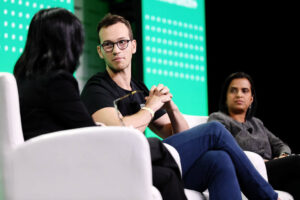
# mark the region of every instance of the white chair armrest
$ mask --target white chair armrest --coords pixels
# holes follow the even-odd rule
[[[181,175],[182,173],[182,171],[180,158],[179,154],[176,149],[172,146],[166,143],[163,143],[170,153],[176,162],[179,168]]]
[[[208,200],[209,198],[208,190],[204,191],[206,192],[201,193],[197,191],[188,189],[185,189],[185,193],[188,200]]]
[[[203,194],[197,191],[188,189],[185,189],[185,194],[188,200],[204,200],[208,199],[208,192],[206,192],[203,196]],[[176,149],[172,146],[168,144],[164,143],[165,146],[168,150],[176,162],[179,168],[181,174],[182,174],[182,170],[181,166],[180,157]]]
[[[267,173],[265,163],[262,157],[258,154],[254,152],[246,151],[244,151],[248,158],[254,166],[258,172],[262,175],[265,180],[268,181]]]
[[[264,161],[262,157],[258,154],[254,152],[246,151],[244,151],[247,156],[254,166],[259,173],[264,177],[267,182],[268,180],[266,166]],[[293,197],[288,193],[283,191],[275,190],[278,194],[280,199],[283,200],[293,200]],[[243,195],[243,200],[244,200],[248,199],[244,196]]]
[[[282,200],[294,200],[294,199],[291,194],[290,194],[287,192],[276,190],[274,190],[278,193],[278,197]]]
[[[159,191],[156,187],[152,186],[152,200],[163,200],[161,195]]]
[[[243,152],[247,155],[248,158],[256,169],[266,181],[268,181],[266,168],[263,158],[258,154],[254,152],[246,151]],[[242,200],[247,200],[246,196],[242,193]]]
[[[60,199],[129,199],[152,199],[152,175],[150,153],[149,145],[142,133],[134,129],[119,127],[90,127],[57,132],[40,136],[26,142],[18,147],[13,153],[8,176],[11,176],[9,188],[11,199],[28,199],[32,200],[39,199],[47,200]]]
[[[208,116],[201,116],[193,115],[183,114],[184,117],[188,123],[189,127],[191,128],[196,126],[207,122],[208,118]]]

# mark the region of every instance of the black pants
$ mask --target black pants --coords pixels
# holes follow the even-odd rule
[[[148,140],[150,147],[152,166],[153,181],[153,185],[159,190],[164,200],[187,200],[187,199],[184,193],[184,186],[179,169],[176,162],[172,156],[160,140],[156,138],[148,138]]]
[[[280,190],[288,192],[293,196],[295,200],[300,200],[300,155],[294,155],[282,158],[273,160],[266,162],[266,165],[269,183],[272,185],[274,189]]]

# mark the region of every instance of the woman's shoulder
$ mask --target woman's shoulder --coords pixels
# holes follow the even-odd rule
[[[71,73],[64,70],[56,70],[58,71],[49,72],[49,74],[47,74],[47,78],[52,81],[55,80],[61,80],[72,81],[76,81],[75,77]]]
[[[217,121],[217,119],[230,120],[230,117],[224,113],[220,111],[216,112],[214,112],[209,115],[209,119],[214,120],[212,119],[216,119]]]
[[[72,85],[76,87],[78,87],[78,83],[73,74],[64,70],[58,70],[48,73],[47,76],[43,79],[45,82],[47,87],[49,87],[57,85]]]
[[[47,77],[44,78],[46,90],[52,93],[59,93],[60,91],[64,91],[67,93],[70,91],[75,91],[79,93],[79,88],[78,83],[74,76],[71,73],[64,70],[57,70],[59,71],[55,71],[48,73]]]
[[[18,86],[20,90],[20,91],[27,90],[35,90],[39,92],[40,93],[54,87],[59,87],[63,85],[72,85],[72,87],[78,87],[78,84],[76,80],[71,73],[68,72],[63,70],[59,70],[55,71],[52,71],[45,74],[38,74],[22,78],[17,80]]]
[[[211,114],[210,113],[209,120],[210,121],[218,121],[225,125],[225,126],[229,128],[230,127],[239,127],[240,125],[240,123],[236,121],[231,117],[225,113],[224,113],[220,111],[216,112],[215,112]]]

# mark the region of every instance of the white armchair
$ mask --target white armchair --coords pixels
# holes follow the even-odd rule
[[[258,172],[268,181],[267,173],[265,164],[263,158],[258,154],[253,152],[247,151],[245,151],[245,153]],[[208,116],[199,116],[183,114],[188,123],[190,127],[193,127],[200,124],[205,123],[207,122],[208,118]],[[281,200],[293,200],[293,198],[289,193],[282,191],[276,190]],[[247,200],[247,199],[242,193],[242,196],[243,200]],[[208,197],[208,191],[204,192],[205,196]]]
[[[138,131],[134,129],[121,127],[92,127],[68,130],[53,133],[40,136],[24,142],[20,119],[18,93],[15,79],[10,73],[0,73],[0,200],[82,200],[97,200],[101,199],[110,200],[162,200],[161,196],[157,189],[152,186],[152,179],[151,162],[149,145],[145,137]]]

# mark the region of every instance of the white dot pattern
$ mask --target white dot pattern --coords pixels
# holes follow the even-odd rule
[[[206,67],[204,27],[184,21],[177,20],[146,14],[144,17],[145,21],[144,28],[145,32],[144,37],[145,41],[143,45],[145,46],[145,54],[146,68],[145,72],[148,74],[163,76],[200,82],[205,82],[206,73],[205,71]]]
[[[73,3],[74,0],[67,0],[63,1],[53,0],[44,1],[34,0],[0,0],[0,56],[2,65],[9,65],[13,68],[14,65],[19,56],[23,51],[26,40],[27,34],[29,28],[29,24],[32,18],[37,11],[41,9],[53,7],[63,7],[73,12],[74,8]],[[44,3],[47,2],[47,4]]]

